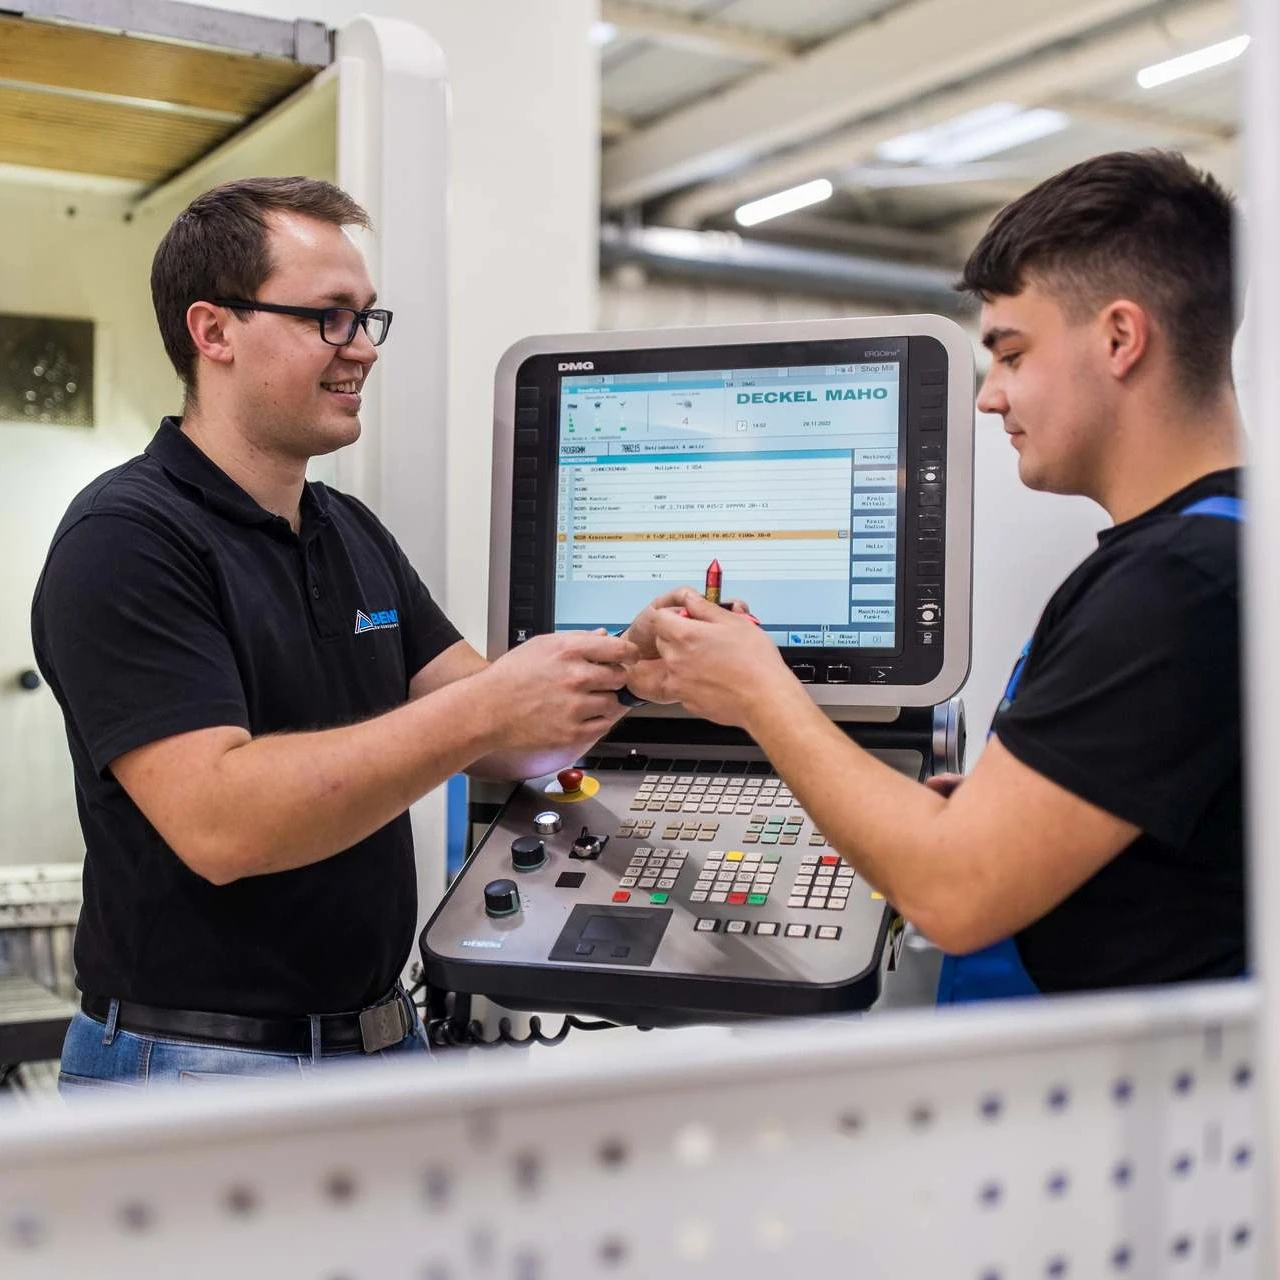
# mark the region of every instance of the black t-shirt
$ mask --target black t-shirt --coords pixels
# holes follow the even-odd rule
[[[1066,900],[1015,937],[1023,963],[1040,990],[1054,992],[1235,976],[1245,967],[1238,569],[1239,523],[1226,517],[1179,514],[1201,498],[1238,494],[1240,472],[1224,471],[1204,477],[1151,510],[1099,534],[1099,547],[1058,588],[1037,625],[1015,700],[995,715],[992,731],[1017,759],[1081,798],[1141,828],[1142,834]]]
[[[416,921],[416,880],[409,817],[403,814],[347,851],[305,867],[215,886],[186,868],[108,771],[110,762],[134,748],[176,734],[228,724],[257,735],[327,729],[372,717],[406,702],[410,677],[459,638],[388,532],[361,502],[314,482],[304,488],[299,536],[284,519],[263,510],[166,418],[144,454],[99,478],[73,501],[56,534],[34,598],[32,625],[37,661],[64,712],[86,849],[84,904],[74,946],[78,981],[87,993],[166,1007],[274,1016],[356,1010],[390,989],[409,955]]]

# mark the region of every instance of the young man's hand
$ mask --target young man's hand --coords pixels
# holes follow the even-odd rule
[[[650,625],[663,670],[655,674],[667,701],[679,701],[694,715],[721,723],[748,728],[753,708],[763,701],[801,689],[787,668],[776,646],[748,614],[745,607],[729,611],[709,602],[690,587],[680,592],[673,593],[671,605],[654,612]]]
[[[641,660],[649,660],[658,658],[655,633],[656,620],[663,611],[683,608],[691,592],[698,600],[706,600],[691,587],[680,587],[665,593],[654,600],[641,611],[622,635],[636,645]],[[724,606],[713,606],[735,613],[750,616],[747,602],[737,599],[731,599],[724,602]],[[639,689],[633,689],[639,694]]]

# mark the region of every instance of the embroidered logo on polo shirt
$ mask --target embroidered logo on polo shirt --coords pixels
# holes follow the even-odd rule
[[[354,629],[354,633],[358,635],[367,632],[388,629],[394,629],[399,627],[398,610],[387,610],[366,612],[357,610]]]

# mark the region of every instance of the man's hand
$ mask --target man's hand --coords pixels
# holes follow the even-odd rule
[[[691,587],[673,594],[672,607],[656,610],[650,623],[663,670],[652,675],[667,701],[679,701],[693,714],[713,721],[748,728],[754,706],[771,698],[790,694],[801,689],[781,659],[777,647],[743,610],[727,610],[708,602]]]
[[[928,789],[945,798],[949,798],[964,781],[964,775],[951,773],[946,773],[932,776],[926,779],[924,784]]]
[[[609,636],[603,632],[565,632],[535,636],[497,660],[472,678],[484,688],[486,706],[496,731],[493,736],[504,753],[563,749],[599,739],[627,711],[615,694],[628,681],[626,667],[637,660],[637,647],[625,638]]]
[[[658,657],[655,633],[656,620],[664,610],[678,609],[684,606],[690,592],[705,603],[705,599],[691,587],[680,587],[665,593],[654,600],[639,613],[624,633],[624,637],[636,645],[641,660],[652,660]],[[738,599],[731,599],[723,603],[727,611],[750,616],[746,602]],[[669,698],[650,698],[637,687],[634,682],[630,682],[633,691],[651,701],[674,701]]]

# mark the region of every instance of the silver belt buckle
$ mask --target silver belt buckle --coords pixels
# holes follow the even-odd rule
[[[373,1053],[399,1043],[408,1033],[410,1028],[406,1023],[406,1015],[402,997],[398,995],[380,1005],[364,1009],[358,1014],[364,1053]]]

